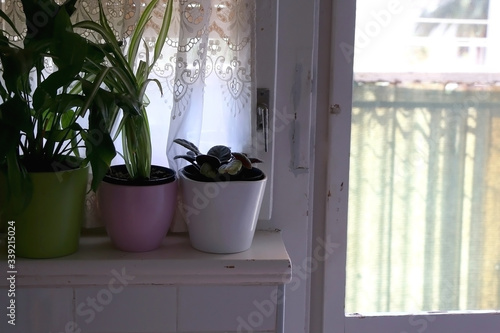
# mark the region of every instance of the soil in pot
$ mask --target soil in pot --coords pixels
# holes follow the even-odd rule
[[[254,167],[250,169],[243,168],[237,175],[222,175],[216,179],[209,178],[201,174],[196,167],[192,165],[188,165],[181,170],[187,178],[194,180],[202,182],[233,181],[256,181],[264,179],[265,177],[264,173],[259,169]]]
[[[176,174],[174,170],[165,167],[153,165],[151,167],[151,172],[150,179],[140,179],[132,180],[129,174],[125,165],[113,165],[110,169],[106,176],[105,176],[104,180],[109,183],[121,185],[129,185],[144,186],[164,184],[172,182],[176,179]]]

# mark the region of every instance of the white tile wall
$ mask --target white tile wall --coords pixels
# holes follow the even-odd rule
[[[16,325],[13,326],[7,323],[7,309],[9,298],[7,294],[7,289],[3,288],[0,291],[0,332],[11,333],[56,333],[65,332],[65,326],[69,323],[73,322],[73,290],[70,288],[48,288],[44,289],[22,288],[16,288],[15,296],[16,312]],[[77,333],[70,330],[69,333]],[[68,328],[72,329],[69,325]]]
[[[275,332],[276,322],[276,308],[275,299],[277,288],[273,286],[130,286],[111,290],[109,286],[99,287],[59,288],[19,288],[16,292],[16,326],[8,325],[5,312],[8,303],[7,290],[0,287],[0,333],[6,333],[225,333],[264,333]]]
[[[76,289],[75,296],[76,321],[83,332],[130,333],[140,332],[149,333],[159,333],[176,332],[177,309],[176,304],[176,287],[148,286],[126,286],[120,292],[112,293],[107,286],[103,288],[93,287]]]
[[[276,307],[272,300],[277,287],[265,286],[224,286],[216,287],[191,286],[179,288],[179,317],[178,328],[180,332],[210,332],[214,331],[247,332],[274,330],[276,323]]]

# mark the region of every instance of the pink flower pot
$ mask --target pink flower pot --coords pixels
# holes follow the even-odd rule
[[[107,176],[101,184],[97,192],[97,199],[99,214],[104,223],[107,232],[114,246],[122,251],[133,252],[142,252],[149,251],[159,248],[167,233],[174,215],[177,197],[177,181],[174,170],[168,169],[172,176],[167,179],[151,181],[152,184],[140,183],[127,184],[123,181],[111,180]]]

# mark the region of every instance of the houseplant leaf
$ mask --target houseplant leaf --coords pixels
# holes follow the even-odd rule
[[[196,156],[196,163],[201,166],[205,164],[209,164],[214,170],[216,170],[220,167],[221,163],[221,161],[216,157],[212,155],[209,155],[201,154]]]
[[[112,160],[116,154],[116,152],[113,141],[108,133],[87,132],[83,132],[82,135],[85,139],[85,143],[87,150],[87,160],[91,163],[93,177],[91,185],[92,190],[96,191],[100,182],[104,177],[109,169]]]
[[[201,154],[197,146],[192,143],[191,142],[184,139],[182,139],[176,138],[178,139],[174,139],[173,142],[178,144],[191,151],[196,155],[197,155]]]
[[[235,152],[236,153],[232,153],[233,157],[237,160],[239,160],[242,164],[242,166],[248,169],[251,169],[252,167],[252,163],[250,159],[244,154]]]
[[[230,160],[232,156],[230,148],[227,147],[222,145],[216,145],[211,148],[207,153],[207,155],[213,156],[217,158],[218,158],[221,163],[224,163]]]
[[[184,159],[189,162],[193,164],[194,164],[196,159],[195,158],[195,157],[188,155],[178,155],[174,157],[174,159],[178,159],[180,158]]]
[[[200,172],[203,176],[213,179],[217,177],[217,172],[215,168],[211,165],[209,163],[205,163],[201,165]]]
[[[235,159],[226,164],[221,165],[218,170],[219,174],[224,174],[226,173],[230,175],[235,175],[239,173],[241,169],[243,164],[240,160]]]

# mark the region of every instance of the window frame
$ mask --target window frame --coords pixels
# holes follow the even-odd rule
[[[497,333],[500,326],[500,311],[475,311],[363,314],[346,315],[344,311],[346,272],[348,186],[349,182],[349,152],[352,97],[352,85],[353,75],[353,55],[345,52],[347,46],[351,46],[353,51],[356,7],[355,1],[336,1],[316,0],[316,11],[318,25],[316,29],[315,70],[318,74],[316,85],[317,94],[316,103],[316,150],[324,153],[317,153],[315,158],[313,234],[313,239],[329,239],[336,245],[334,251],[322,262],[322,266],[312,274],[310,299],[311,301],[310,332],[356,333],[368,332],[377,333],[395,332],[408,333],[418,332],[435,333],[449,332],[460,333],[469,333],[480,329],[481,333]],[[314,241],[310,253],[314,255]],[[326,28],[331,22],[331,30]],[[329,72],[320,69],[329,68]],[[330,84],[325,87],[326,81]]]

